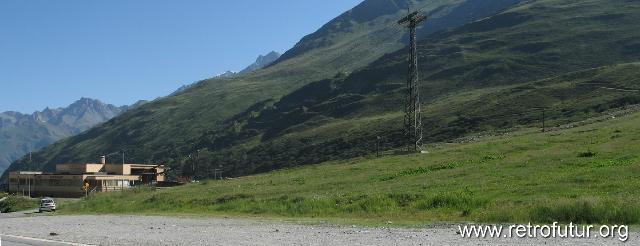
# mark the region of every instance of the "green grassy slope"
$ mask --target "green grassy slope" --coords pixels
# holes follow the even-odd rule
[[[376,136],[383,136],[383,148],[400,147],[402,115],[394,110],[367,112],[369,110],[382,107],[386,104],[400,104],[386,94],[364,97],[343,92],[346,85],[328,81],[309,85],[317,97],[306,97],[301,101],[294,100],[296,93],[270,106],[266,106],[259,114],[247,114],[246,119],[242,127],[226,136],[211,135],[194,142],[200,145],[230,150],[216,152],[202,151],[198,169],[207,169],[209,163],[224,164],[228,171],[243,171],[251,173],[295,166],[301,163],[315,163],[329,159],[339,159],[370,154],[375,150]],[[542,112],[535,107],[546,107],[546,125],[552,126],[597,116],[606,110],[640,103],[639,87],[640,63],[630,63],[585,70],[533,82],[453,93],[430,103],[424,111],[426,132],[426,139],[432,142],[446,141],[474,132],[491,131],[520,126],[541,125]],[[226,144],[227,139],[236,139],[229,148]],[[256,147],[251,146],[256,142],[263,142]],[[340,88],[333,91],[328,88]]]
[[[240,215],[287,218],[314,218],[324,220],[381,224],[390,221],[396,224],[419,224],[442,221],[527,222],[621,223],[630,224],[640,223],[640,158],[638,154],[640,150],[640,115],[637,105],[626,112],[632,114],[604,117],[595,122],[576,127],[560,128],[542,134],[538,129],[523,129],[498,136],[486,136],[473,143],[443,144],[432,147],[430,154],[400,156],[370,157],[289,169],[224,181],[211,180],[172,189],[138,189],[120,193],[98,194],[77,203],[67,205],[62,211],[69,213],[86,213]]]
[[[131,111],[99,127],[77,136],[60,142],[35,155],[36,161],[32,165],[19,160],[10,169],[52,169],[54,164],[62,162],[80,162],[93,161],[102,154],[125,149],[132,162],[161,162],[177,166],[188,154],[195,151],[192,140],[201,138],[206,132],[223,135],[230,130],[227,123],[230,119],[246,110],[255,103],[266,100],[277,100],[291,92],[315,81],[333,77],[339,73],[347,74],[402,46],[401,38],[404,32],[394,23],[400,16],[405,14],[406,1],[394,1],[395,4],[389,5],[389,1],[369,0],[329,23],[309,40],[305,39],[299,45],[312,47],[288,55],[276,64],[265,69],[238,78],[206,80],[180,94],[155,101]],[[459,4],[467,1],[440,0],[442,1],[417,1],[414,6],[423,7],[426,12],[435,10],[442,25],[424,28],[433,32],[461,24],[457,15],[451,15]],[[501,0],[502,5],[494,5],[490,8],[484,8],[472,17],[482,19],[482,13],[489,14],[514,3],[514,0]],[[316,41],[323,44],[316,47]],[[382,11],[368,11],[373,9]]]
[[[546,116],[556,123],[580,120],[599,115],[603,110],[640,103],[640,96],[632,89],[638,89],[638,65],[632,62],[640,60],[640,53],[633,49],[633,38],[640,35],[635,26],[640,17],[638,4],[629,2],[583,1],[576,3],[556,1],[533,1],[489,18],[452,30],[439,33],[421,43],[422,94],[427,142],[444,141],[478,131],[496,130],[524,125],[538,124],[542,115],[541,107],[547,108]],[[240,175],[305,164],[364,155],[375,149],[376,136],[383,136],[383,145],[389,149],[400,145],[402,95],[406,71],[405,50],[388,55],[354,73],[311,83],[277,100],[268,100],[257,103],[223,123],[225,131],[214,131],[189,140],[191,150],[204,149],[199,160],[181,159],[179,163],[186,166],[197,165],[199,170],[209,170],[222,164],[228,174]],[[548,23],[563,23],[554,26]]]

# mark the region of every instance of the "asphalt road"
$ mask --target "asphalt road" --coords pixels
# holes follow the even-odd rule
[[[631,233],[629,241],[625,244],[613,238],[583,239],[553,239],[535,238],[531,239],[507,238],[488,239],[476,238],[462,238],[456,231],[457,226],[440,226],[425,228],[370,228],[354,226],[320,225],[306,225],[277,221],[245,219],[149,216],[118,216],[112,215],[90,216],[47,216],[51,214],[23,214],[11,216],[0,216],[0,235],[3,245],[131,245],[139,246],[146,245],[357,245],[593,245],[639,245],[640,235]]]
[[[0,246],[26,246],[30,245],[43,246],[82,245],[84,244],[77,244],[59,241],[47,239],[39,238],[34,238],[16,235],[5,235],[0,226]],[[37,209],[33,209],[35,210],[31,210],[13,213],[0,213],[0,221],[11,219],[22,218],[31,216],[46,215],[45,213],[41,214],[38,213]]]
[[[0,235],[0,245],[5,246],[68,246],[72,245],[79,246],[85,245],[87,244],[72,243],[45,239],[25,237],[21,236],[7,235]]]

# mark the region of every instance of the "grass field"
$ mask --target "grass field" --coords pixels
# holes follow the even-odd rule
[[[142,188],[120,193],[98,194],[84,200],[61,207],[62,213],[170,214],[177,215],[229,215],[341,221],[352,223],[381,224],[390,222],[400,225],[422,224],[448,221],[506,222],[538,222],[615,223],[640,224],[640,143],[640,114],[632,114],[596,123],[543,133],[535,129],[522,129],[505,135],[486,137],[474,143],[443,144],[431,148],[431,153],[416,155],[387,155],[380,158],[371,157],[284,170],[230,180],[218,181],[210,180],[171,189]]]

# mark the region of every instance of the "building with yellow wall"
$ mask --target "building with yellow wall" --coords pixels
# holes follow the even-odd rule
[[[80,197],[93,192],[106,192],[119,191],[140,185],[154,184],[165,181],[165,170],[163,165],[147,164],[105,164],[104,161],[100,164],[91,163],[85,164],[57,164],[55,173],[50,173],[23,171],[10,172],[9,177],[9,192],[31,196],[72,197]]]

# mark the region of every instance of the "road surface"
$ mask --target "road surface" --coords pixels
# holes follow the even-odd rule
[[[240,219],[148,216],[118,216],[114,215],[92,216],[52,216],[43,215],[0,216],[0,234],[3,246],[12,245],[160,245],[546,245],[584,245],[588,244],[609,245],[624,245],[615,239],[525,239],[511,238],[489,239],[466,239],[457,234],[457,226],[442,226],[410,229],[392,228],[369,228],[353,226],[321,225],[305,225],[275,221]],[[640,239],[638,234],[631,233],[627,245],[638,245]]]
[[[74,243],[45,239],[25,237],[21,236],[7,235],[0,235],[1,245],[6,246],[34,246],[32,245],[41,246],[82,246],[87,244]]]

